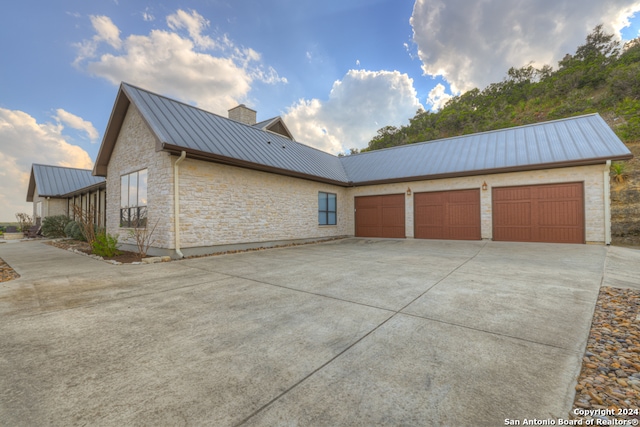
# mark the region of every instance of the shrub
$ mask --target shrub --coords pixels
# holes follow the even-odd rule
[[[47,237],[65,237],[65,228],[70,221],[70,218],[65,215],[58,215],[56,216],[50,216],[43,219],[42,226],[42,233]]]
[[[614,162],[611,166],[611,174],[616,182],[621,184],[625,182],[627,177],[626,170],[626,166],[624,163],[618,162]]]
[[[27,214],[25,213],[16,213],[15,215],[20,227],[20,231],[25,231],[29,229],[33,224],[33,218]]]
[[[117,249],[118,241],[117,236],[113,236],[104,232],[100,232],[95,235],[95,240],[91,243],[93,253],[99,256],[106,257],[112,257],[120,254],[121,252]]]
[[[65,226],[64,230],[64,234],[68,237],[78,240],[84,241],[86,240],[83,234],[79,224],[75,221],[72,220]]]

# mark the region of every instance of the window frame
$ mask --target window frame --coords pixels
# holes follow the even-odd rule
[[[148,199],[148,168],[143,168],[120,176],[120,211],[119,228],[146,228],[147,223]],[[131,176],[135,174],[135,205],[130,204],[134,202],[130,190]],[[123,206],[123,189],[126,189],[126,206]],[[144,182],[144,193],[141,193],[140,182]],[[141,179],[140,172],[144,172],[146,176],[145,180]],[[126,187],[122,185],[126,176]],[[141,194],[144,194],[144,200],[141,199]]]
[[[337,226],[337,194],[323,191],[318,191],[318,226]],[[334,203],[333,210],[330,207],[330,196],[333,196]],[[321,199],[324,195],[325,209],[322,209],[321,203]],[[330,221],[331,215],[329,214],[333,214],[333,222]],[[322,220],[324,215],[324,223]]]

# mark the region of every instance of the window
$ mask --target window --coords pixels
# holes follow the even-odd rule
[[[142,170],[121,176],[121,198],[120,221],[120,227],[135,228],[146,226],[147,218],[147,169]]]
[[[318,221],[319,225],[336,225],[336,210],[337,203],[336,198],[336,194],[331,193],[319,192],[318,195]]]
[[[41,218],[42,216],[42,201],[41,203],[40,201],[36,203],[36,216],[37,218]]]

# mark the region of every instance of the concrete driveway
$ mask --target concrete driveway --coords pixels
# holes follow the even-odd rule
[[[605,246],[411,240],[347,239],[329,243],[178,261],[164,264],[115,266],[38,243],[0,244],[0,257],[14,267],[23,277],[0,285],[0,425],[278,425],[321,426],[420,425],[467,426],[504,425],[506,419],[567,418],[598,292],[605,277],[604,268],[608,250]],[[624,268],[625,255],[616,251],[616,268]]]

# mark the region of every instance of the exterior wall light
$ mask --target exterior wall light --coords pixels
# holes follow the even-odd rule
[[[408,186],[406,193],[407,196],[411,196],[412,193],[410,188]]]
[[[489,188],[488,187],[486,182],[487,181],[483,182],[482,186],[482,190],[485,191]]]

